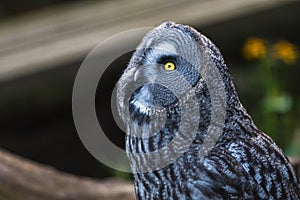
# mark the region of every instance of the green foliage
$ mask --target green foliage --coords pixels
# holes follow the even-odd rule
[[[273,138],[279,146],[281,146],[289,155],[295,155],[300,153],[300,149],[294,139],[296,137],[295,133],[297,128],[297,121],[296,123],[297,114],[295,98],[288,90],[285,83],[289,81],[287,75],[290,68],[296,67],[297,55],[297,49],[295,45],[285,41],[281,41],[273,44],[258,38],[250,38],[245,44],[243,53],[245,58],[249,60],[253,60],[256,73],[258,80],[263,88],[263,94],[260,99],[256,102],[255,111],[255,120],[259,128],[261,129]]]

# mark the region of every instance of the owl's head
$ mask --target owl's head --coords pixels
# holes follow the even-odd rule
[[[118,83],[119,112],[122,113],[123,108],[122,104],[129,102],[129,111],[136,111],[147,116],[150,112],[155,113],[176,105],[180,100],[188,98],[196,90],[200,90],[205,88],[211,92],[210,88],[225,88],[233,87],[226,66],[220,53],[213,43],[193,28],[172,22],[166,22],[148,32],[140,43],[132,57],[127,68]],[[146,117],[139,117],[139,122],[150,120]],[[220,93],[228,92],[225,90],[216,95],[223,96],[227,96]]]
[[[211,41],[191,27],[171,22],[166,22],[147,33],[136,49],[126,69],[117,84],[117,102],[119,114],[123,121],[127,131],[126,149],[133,166],[139,166],[139,171],[158,169],[169,164],[185,152],[201,152],[197,156],[207,154],[217,141],[224,129],[225,120],[228,116],[228,108],[241,109],[240,104],[223,58],[218,49]],[[137,153],[151,153],[146,155]],[[189,151],[190,147],[195,150]]]

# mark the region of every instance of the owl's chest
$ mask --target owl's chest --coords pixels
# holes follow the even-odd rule
[[[150,172],[138,174],[134,174],[135,184],[135,188],[138,199],[184,199],[191,199],[188,183],[192,177],[188,177],[192,174],[189,172],[187,172],[187,166],[183,166],[179,163],[175,163],[162,169]]]

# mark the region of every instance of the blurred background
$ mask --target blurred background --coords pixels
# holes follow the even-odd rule
[[[111,35],[133,28],[158,25],[164,21],[169,20],[191,25],[208,37],[221,49],[227,63],[242,102],[258,126],[273,138],[289,156],[296,157],[300,156],[300,89],[299,85],[300,63],[298,58],[300,42],[300,1],[294,0],[253,0],[249,1],[233,0],[179,0],[171,1],[147,0],[77,1],[63,0],[1,0],[0,6],[0,147],[19,155],[73,174],[95,177],[126,176],[103,165],[89,154],[79,139],[73,122],[72,111],[72,89],[77,71],[85,57],[96,45]],[[110,109],[110,97],[112,89],[126,65],[131,55],[130,52],[114,62],[107,72],[109,78],[102,80],[103,85],[99,87],[96,97],[96,108],[100,123],[104,126],[109,138],[119,146],[123,146],[124,135],[117,127],[111,116]],[[104,100],[98,93],[104,94],[108,97]]]

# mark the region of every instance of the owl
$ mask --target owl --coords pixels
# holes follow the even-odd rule
[[[133,174],[136,195],[137,199],[145,200],[152,199],[293,199],[299,199],[299,183],[292,165],[279,147],[264,133],[258,129],[240,101],[223,58],[217,47],[206,37],[191,27],[167,21],[163,23],[146,34],[135,51],[127,67],[117,84],[117,104],[119,114],[126,128],[126,150]]]

